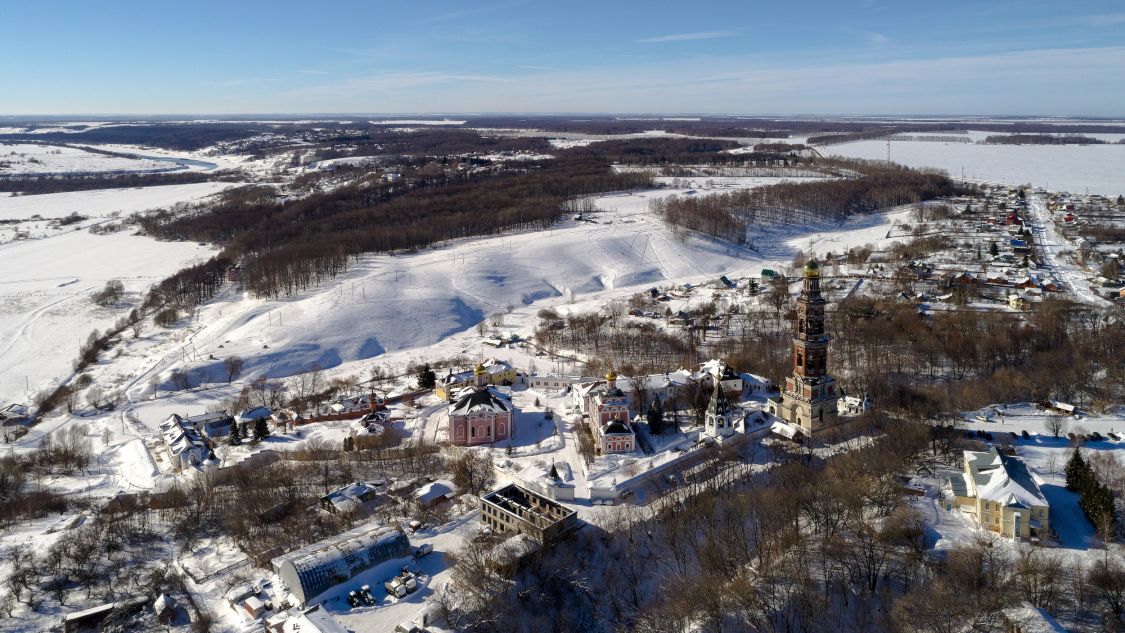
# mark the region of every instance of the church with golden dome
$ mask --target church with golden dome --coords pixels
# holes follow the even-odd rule
[[[514,434],[514,412],[510,402],[489,385],[487,369],[479,363],[474,370],[474,380],[472,388],[460,393],[449,406],[449,440],[455,445],[464,446],[490,443],[511,438]]]
[[[611,453],[628,453],[636,449],[635,432],[630,422],[628,397],[617,385],[618,376],[612,370],[606,374],[603,388],[595,389],[590,402],[590,429],[597,452],[602,454]]]

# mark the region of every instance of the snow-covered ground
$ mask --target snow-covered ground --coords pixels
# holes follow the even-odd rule
[[[23,174],[31,175],[39,174],[118,172],[144,172],[173,171],[184,167],[164,161],[147,159],[112,156],[70,147],[34,144],[0,144],[0,175]]]
[[[74,212],[89,217],[108,217],[112,215],[126,216],[133,213],[151,209],[166,208],[179,203],[195,201],[235,185],[219,181],[187,184],[124,189],[108,189],[23,196],[10,196],[0,193],[0,220],[19,220],[28,219],[36,215],[47,219],[64,217]]]
[[[73,230],[50,238],[13,242],[0,246],[0,401],[27,402],[32,394],[55,385],[68,375],[79,346],[93,329],[104,329],[133,307],[125,303],[120,307],[97,307],[90,299],[90,295],[111,280],[120,280],[124,285],[128,299],[133,304],[148,287],[190,263],[204,260],[214,254],[210,248],[191,243],[159,242],[154,239],[123,234],[93,235],[84,230]]]
[[[945,170],[953,177],[980,180],[1010,184],[1030,184],[1055,190],[1083,193],[1097,193],[1114,196],[1125,193],[1125,145],[999,145],[968,143],[946,143],[922,141],[895,141],[890,143],[890,160],[912,167],[929,167]],[[885,140],[868,140],[829,146],[821,150],[823,154],[875,160],[887,160],[887,144]]]
[[[95,217],[89,221],[56,229],[40,239],[17,240],[0,244],[0,402],[27,402],[36,392],[56,385],[67,376],[80,344],[93,329],[104,329],[128,311],[147,287],[191,263],[205,260],[213,254],[212,248],[184,242],[160,242],[150,238],[120,233],[93,235],[83,227],[107,221],[104,217],[121,210],[123,216],[139,210],[196,200],[232,185],[225,183],[203,183],[197,184],[0,198],[0,219],[24,219],[37,214],[45,218],[58,218],[74,212]],[[88,297],[114,278],[124,284],[126,297],[120,306],[98,307]],[[22,223],[18,225],[34,233],[35,223]]]
[[[783,266],[793,259],[795,243],[805,249],[809,230],[823,243],[838,251],[877,240],[902,213],[868,216],[842,227],[776,227],[761,230],[754,239],[756,251],[690,235],[676,236],[648,209],[651,200],[684,191],[664,190],[600,196],[594,201],[601,210],[591,221],[564,220],[550,230],[455,242],[411,254],[364,256],[346,273],[314,289],[278,299],[254,299],[229,291],[202,308],[191,326],[189,351],[186,362],[180,347],[164,348],[170,360],[159,370],[164,377],[175,366],[214,376],[221,375],[221,359],[234,354],[246,360],[244,375],[282,377],[307,371],[311,364],[366,376],[371,358],[400,367],[414,360],[495,354],[472,328],[494,314],[504,314],[504,329],[530,332],[540,308],[585,305],[587,310],[662,283],[712,280],[720,275],[757,276],[763,267]]]

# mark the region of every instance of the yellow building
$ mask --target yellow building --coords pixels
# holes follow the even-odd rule
[[[964,471],[949,478],[945,488],[947,510],[959,509],[962,513],[972,516],[981,527],[1005,536],[1036,540],[1050,535],[1049,504],[1021,458],[1002,454],[994,447],[985,452],[964,451]]]
[[[517,377],[517,370],[507,362],[494,359],[490,359],[477,366],[484,371],[487,386],[509,386],[515,384]],[[449,374],[438,379],[435,388],[435,394],[440,398],[448,400],[452,398],[454,394],[464,388],[473,386],[475,381],[475,370],[470,370],[454,373],[450,370]]]

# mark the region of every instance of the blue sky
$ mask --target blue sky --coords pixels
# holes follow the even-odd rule
[[[596,112],[788,114],[981,114],[1125,116],[1125,2],[1007,0],[919,2],[913,0],[669,2],[660,1],[536,2],[515,0],[360,2],[339,1],[115,2],[0,0],[0,114],[23,114]]]

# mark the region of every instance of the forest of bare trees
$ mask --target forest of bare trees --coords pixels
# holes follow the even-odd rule
[[[652,202],[652,209],[674,228],[693,230],[741,245],[746,242],[746,227],[758,224],[785,224],[832,221],[840,221],[850,215],[868,213],[900,205],[918,202],[952,194],[954,190],[952,182],[944,176],[902,168],[881,166],[860,162],[818,161],[817,166],[839,173],[851,172],[849,176],[796,183],[785,182],[753,189],[745,189],[705,196],[670,196]]]
[[[589,153],[577,153],[568,158],[560,158],[541,167],[515,169],[496,175],[438,177],[417,186],[373,190],[362,187],[348,187],[291,201],[277,200],[261,188],[227,196],[218,206],[190,214],[153,214],[140,223],[148,233],[165,238],[226,242],[223,258],[242,261],[242,280],[246,289],[258,296],[288,295],[343,272],[349,257],[371,252],[384,252],[416,248],[444,240],[495,234],[505,230],[545,228],[572,208],[574,197],[605,191],[634,188],[651,182],[647,176],[613,173],[606,162]]]

